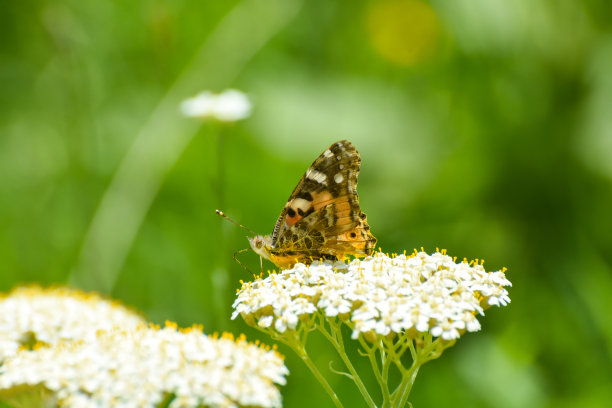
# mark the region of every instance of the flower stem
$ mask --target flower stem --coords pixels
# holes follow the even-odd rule
[[[344,407],[336,394],[327,381],[310,358],[304,348],[297,345],[292,347],[306,365],[321,384],[330,397],[334,403],[336,407],[340,408]]]
[[[412,387],[413,386],[421,364],[417,361],[415,361],[412,366],[403,376],[402,383],[398,389],[401,390],[401,396],[398,402],[395,406],[399,408],[405,406],[408,400]]]
[[[380,348],[380,344],[375,346],[369,347],[366,341],[360,336],[359,340],[363,348],[366,352],[370,361],[376,379],[379,384],[383,397],[383,407],[389,406],[391,400],[391,396],[389,392],[388,383],[386,379],[382,377],[381,370],[378,364],[376,354],[376,350]]]
[[[319,329],[322,333],[332,344],[343,361],[345,365],[351,374],[353,380],[369,407],[376,408],[376,405],[369,393],[365,385],[359,376],[346,353],[343,340],[340,326],[336,324],[336,321],[332,321],[329,318],[330,329],[331,333],[327,332],[322,324],[318,326]]]
[[[288,346],[297,354],[310,370],[326,391],[334,403],[337,408],[343,408],[343,405],[325,378],[318,369],[314,363],[309,357],[305,348],[307,334],[309,333],[311,321],[310,324],[304,324],[298,332],[292,331],[287,331],[281,334],[271,329],[264,329],[255,325],[257,329],[269,335],[274,339]]]
[[[225,171],[224,167],[225,163],[225,143],[222,124],[215,123],[213,124],[214,128],[216,148],[216,184],[215,188],[217,197],[217,208],[225,209]]]

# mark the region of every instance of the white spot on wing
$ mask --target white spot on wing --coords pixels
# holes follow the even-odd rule
[[[334,181],[338,184],[340,184],[344,179],[343,175],[340,173],[336,173],[334,177]]]
[[[312,202],[301,198],[295,198],[292,203],[291,208],[293,208],[296,212],[299,208],[300,209],[304,212],[308,211],[310,208],[312,204]]]
[[[323,152],[323,156],[329,158],[333,157],[335,155],[328,149]]]
[[[327,186],[327,177],[325,174],[313,169],[309,169],[306,174],[306,178],[310,179],[326,186]]]

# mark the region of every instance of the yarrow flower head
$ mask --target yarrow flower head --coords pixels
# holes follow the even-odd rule
[[[250,116],[252,107],[248,97],[243,93],[237,90],[230,89],[218,94],[215,94],[209,91],[204,91],[193,97],[185,100],[181,103],[181,110],[184,116],[191,117],[217,120],[223,122],[232,122],[244,119]]]
[[[79,290],[62,287],[50,288],[42,288],[37,286],[17,287],[8,294],[0,295],[0,365],[6,359],[16,354],[20,347],[43,346],[52,346],[63,341],[86,340],[95,337],[96,331],[120,327],[125,329],[136,327],[146,322],[142,316],[115,301],[105,299],[94,293],[85,293]]]
[[[233,318],[240,315],[248,322],[256,323],[260,328],[273,328],[279,333],[296,329],[299,323],[319,314],[326,318],[339,317],[351,327],[353,339],[363,336],[368,339],[402,333],[414,338],[418,335],[427,334],[448,341],[458,339],[463,333],[476,331],[481,328],[476,316],[484,314],[484,310],[492,305],[504,306],[511,302],[505,287],[511,285],[503,271],[487,272],[479,262],[457,262],[443,252],[437,252],[430,255],[424,252],[416,252],[411,255],[388,256],[382,253],[360,260],[354,260],[348,264],[316,262],[309,266],[297,264],[291,269],[272,274],[264,279],[244,283],[235,300]]]
[[[308,354],[307,340],[313,331],[318,331],[336,350],[348,372],[343,373],[353,380],[368,406],[377,406],[366,385],[361,378],[346,350],[352,344],[356,343],[360,354],[369,360],[384,401],[378,406],[403,407],[408,404],[409,395],[420,367],[427,362],[440,357],[444,350],[454,345],[460,336],[480,329],[479,317],[490,305],[506,306],[510,301],[506,287],[511,285],[505,276],[505,271],[487,272],[479,261],[457,261],[441,250],[431,254],[416,251],[410,255],[389,256],[379,252],[362,260],[354,260],[347,264],[340,262],[315,262],[308,266],[299,263],[288,269],[243,284],[234,303],[233,319],[240,315],[246,322],[292,348],[320,382],[338,407],[342,404]],[[343,326],[347,325],[352,332],[352,342],[345,340]],[[395,370],[395,381],[389,373]]]
[[[0,365],[0,395],[28,386],[37,386],[52,393],[60,406],[83,407],[152,407],[161,405],[172,407],[195,407],[199,406],[222,407],[250,406],[257,407],[281,407],[281,397],[277,385],[283,385],[288,371],[284,364],[283,357],[274,350],[247,342],[241,337],[235,340],[232,336],[211,337],[203,334],[200,327],[177,331],[176,325],[169,323],[163,328],[140,326],[134,329],[99,331],[94,338],[87,341],[64,342],[54,347],[20,351]]]

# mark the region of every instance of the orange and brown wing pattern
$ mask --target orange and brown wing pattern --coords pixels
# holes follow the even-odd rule
[[[360,163],[359,153],[349,141],[343,140],[333,144],[320,155],[310,167],[295,188],[276,223],[271,239],[271,244],[267,251],[271,260],[279,267],[289,267],[299,261],[308,264],[317,259],[345,259],[348,255],[363,256],[372,254],[375,248],[376,238],[372,235],[364,213],[360,209],[356,190]]]

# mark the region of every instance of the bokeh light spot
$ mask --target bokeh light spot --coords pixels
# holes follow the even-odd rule
[[[435,48],[440,29],[439,22],[435,12],[430,6],[420,1],[412,0],[387,0],[389,1],[374,2],[366,12],[366,22],[369,38],[374,49],[385,59],[398,65],[406,67],[413,66],[427,59]]]

